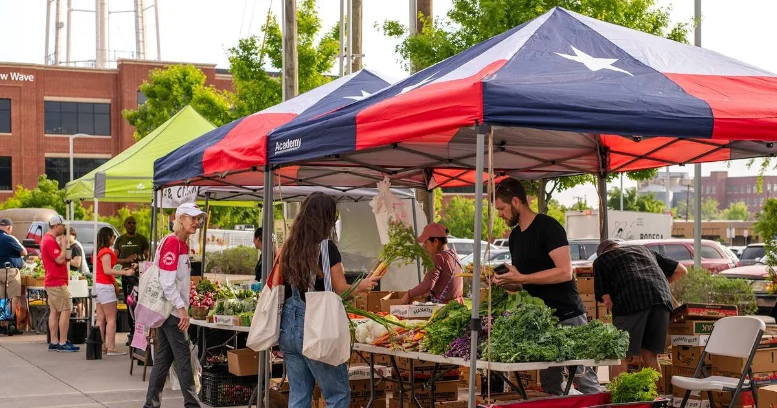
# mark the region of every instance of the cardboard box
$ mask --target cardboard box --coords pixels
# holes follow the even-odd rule
[[[363,353],[361,354],[364,358],[360,357],[360,352],[352,351],[351,358],[348,363],[350,365],[369,365],[369,353]],[[373,354],[373,360],[375,365],[390,366],[390,360],[389,356],[380,354]]]
[[[757,408],[751,391],[742,390],[738,396],[736,401],[734,405],[735,408]],[[732,400],[733,394],[729,392],[714,392],[713,394],[716,405],[729,407]]]
[[[597,303],[597,318],[600,318],[605,316],[608,315],[608,312],[606,307],[607,306],[602,303]]]
[[[770,385],[758,389],[758,394],[759,402],[758,407],[771,408],[777,408],[777,385]]]
[[[380,299],[380,311],[387,313],[389,313],[391,305],[398,305],[402,303],[399,300],[407,293],[405,292],[391,292],[385,296]]]
[[[584,305],[592,304],[595,309],[596,305],[596,302],[595,295],[591,293],[592,294],[581,294],[579,295],[583,301]]]
[[[700,335],[707,335],[711,334],[715,321],[705,320],[684,320],[686,321],[675,323],[670,323],[668,330],[669,335],[685,335],[689,336]]]
[[[370,370],[369,366],[363,365],[357,366],[352,366],[348,368],[349,374],[349,381],[368,380],[370,379]],[[383,377],[391,377],[392,371],[389,367],[376,365],[374,366],[375,376],[376,381]]]
[[[391,291],[374,291],[361,294],[355,299],[354,304],[356,308],[370,312],[376,313],[382,311],[381,301],[384,297],[389,296],[394,292]]]
[[[356,400],[352,398],[347,408],[366,408],[369,402],[369,398],[365,399],[356,399]],[[385,397],[380,399],[376,398],[372,405],[373,408],[386,408],[388,403]],[[325,399],[321,398],[322,399],[314,400],[315,408],[327,408]]]
[[[517,383],[519,380],[526,391],[540,391],[542,390],[540,378],[540,370],[531,370],[529,371],[522,371],[510,373],[509,377],[510,381]],[[510,390],[513,391],[518,391],[516,390]]]
[[[434,408],[466,408],[468,405],[466,400],[457,400],[455,401],[442,401],[444,402],[435,401],[435,405]],[[397,399],[390,398],[388,401],[388,408],[400,408],[400,403]],[[413,408],[417,406],[408,402],[404,402],[401,406],[404,408]],[[418,401],[425,407],[430,406],[430,401]]]
[[[258,357],[259,353],[249,348],[242,348],[244,349],[228,350],[227,354],[228,364],[228,369],[231,374],[238,376],[258,375]]]
[[[442,402],[447,401],[458,401],[458,381],[454,380],[455,381],[436,381],[434,384],[434,392],[435,400]],[[432,395],[432,390],[428,387],[423,389],[419,389],[415,391],[415,397],[420,401],[430,400]],[[411,394],[408,392],[404,394],[404,401],[411,402]]]
[[[738,315],[737,306],[733,305],[708,304],[694,303],[686,303],[675,309],[672,313],[670,323],[678,323],[683,322],[686,320],[716,320],[725,317]]]
[[[710,408],[710,402],[706,399],[702,400],[700,397],[689,398],[685,407],[688,408]],[[680,408],[682,403],[683,397],[674,396],[672,406],[675,408]]]
[[[690,336],[686,335],[671,335],[671,344],[673,348],[676,346],[706,346],[709,339],[709,335],[694,335]]]
[[[369,400],[371,393],[370,380],[355,380],[349,382],[351,394],[351,401]],[[375,383],[374,389],[375,399],[386,399],[386,382]]]
[[[591,319],[595,319],[596,317],[596,302],[594,301],[585,301],[584,299],[583,303],[584,307],[585,307],[587,316]]]
[[[577,283],[578,291],[581,295],[586,294],[594,294],[594,279],[591,277],[577,277]]]
[[[751,367],[753,372],[758,372],[760,373],[777,371],[777,349],[761,349],[756,351]],[[711,360],[713,369],[719,372],[740,373],[743,371],[746,359],[723,356],[713,355]]]
[[[695,369],[699,362],[701,355],[704,350],[704,347],[694,346],[672,346],[672,360],[673,366],[680,367],[691,368]],[[705,359],[705,365],[711,365],[711,357],[709,353]]]
[[[395,358],[397,365],[398,370],[404,370],[406,371],[411,369],[410,366],[411,359],[400,357]],[[413,364],[413,369],[416,370],[423,368],[431,368],[433,369],[436,363],[420,360],[412,360]]]
[[[402,319],[429,319],[437,309],[441,308],[445,305],[437,304],[430,305],[394,305],[390,306],[390,313]]]
[[[574,267],[574,272],[575,276],[580,277],[593,277],[594,271],[593,266],[576,266],[578,267]]]
[[[671,378],[673,374],[673,367],[671,361],[660,361],[661,374],[661,378],[658,383],[658,391],[659,395],[671,395],[673,388],[671,382]]]

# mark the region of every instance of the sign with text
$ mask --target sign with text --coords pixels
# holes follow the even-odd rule
[[[199,187],[193,186],[177,186],[175,187],[165,188],[162,193],[162,208],[176,208],[184,203],[192,203],[196,202],[197,196],[199,191]]]

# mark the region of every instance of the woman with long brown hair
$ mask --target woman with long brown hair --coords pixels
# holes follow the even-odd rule
[[[281,250],[280,263],[281,273],[274,276],[278,284],[281,279],[285,287],[285,301],[282,312],[279,345],[284,357],[290,386],[289,401],[289,408],[310,408],[314,386],[317,382],[326,401],[327,408],[347,408],[350,401],[350,391],[347,364],[335,366],[306,358],[302,353],[305,313],[306,309],[305,292],[325,290],[325,268],[322,264],[322,248],[328,251],[328,266],[332,289],[339,295],[349,289],[349,285],[346,281],[340,254],[334,242],[329,239],[333,234],[336,220],[336,204],[335,199],[322,193],[312,193],[302,204],[299,212],[293,223],[288,239]],[[356,288],[356,293],[373,290],[379,278],[367,278]],[[321,244],[327,239],[326,246]]]

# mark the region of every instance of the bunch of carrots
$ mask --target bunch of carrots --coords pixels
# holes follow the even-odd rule
[[[417,351],[420,347],[421,340],[425,337],[425,332],[419,328],[412,329],[400,328],[393,331],[390,330],[387,334],[375,340],[372,345],[377,346],[401,349],[404,351]]]

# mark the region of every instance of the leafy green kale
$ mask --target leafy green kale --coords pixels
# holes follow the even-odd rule
[[[595,360],[618,359],[625,358],[629,344],[629,333],[618,329],[611,324],[605,324],[598,320],[594,320],[585,325],[577,326],[565,326],[561,329],[567,333],[564,335],[574,340],[573,345],[573,353],[577,359],[590,359]]]
[[[499,286],[493,286],[491,294],[491,315],[496,316],[500,316],[507,312],[515,311],[521,304],[530,304],[544,307],[545,303],[540,299],[529,295],[528,292],[522,290],[512,294],[510,294],[503,288]],[[489,299],[485,298],[481,304],[480,311],[480,316],[487,316],[489,311],[488,304]]]

